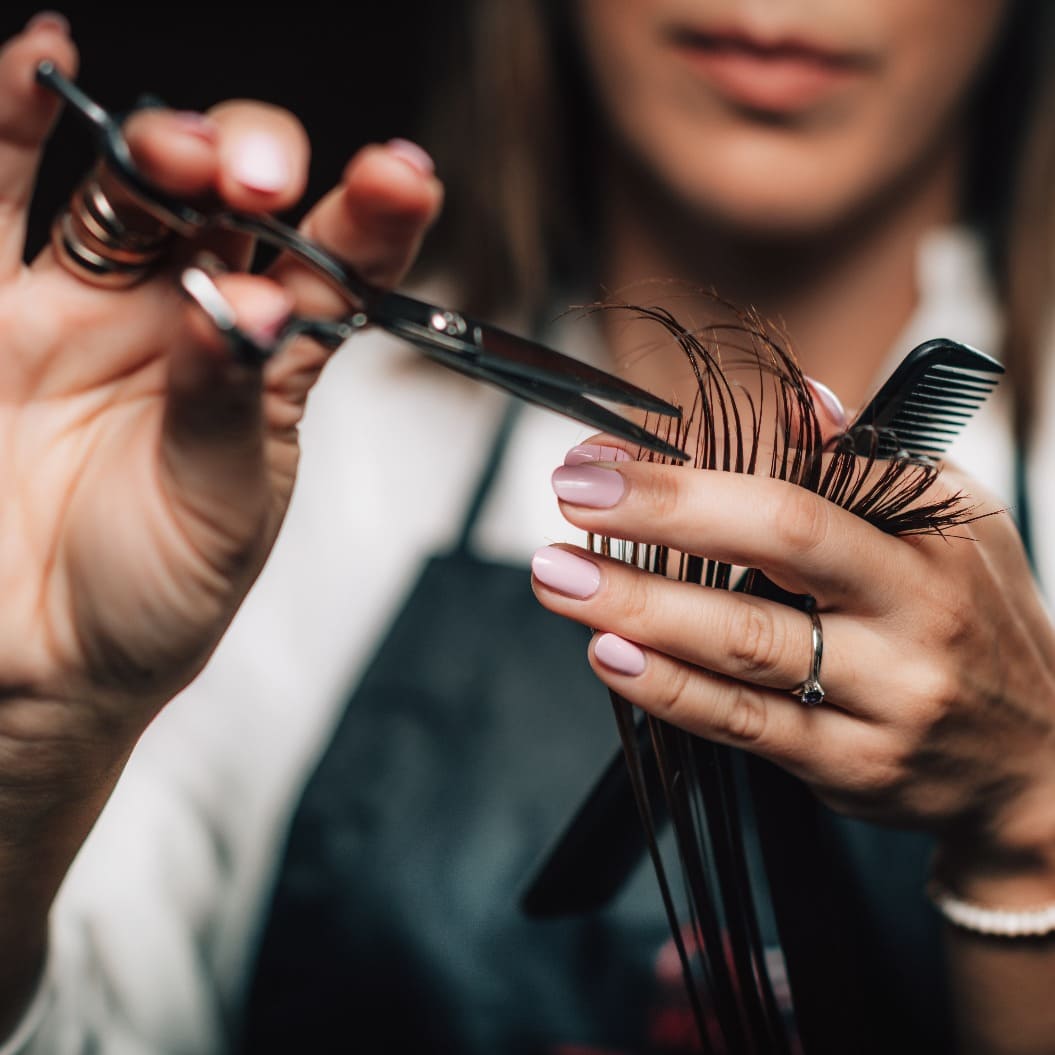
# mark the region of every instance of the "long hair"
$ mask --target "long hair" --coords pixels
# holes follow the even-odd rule
[[[442,66],[422,138],[436,156],[449,192],[444,216],[426,246],[422,264],[456,274],[466,306],[481,313],[515,309],[531,315],[554,290],[583,277],[597,232],[589,168],[592,126],[585,75],[573,47],[568,3],[549,0],[462,0],[463,11],[443,4],[445,33],[437,31],[435,52]],[[1035,412],[1035,391],[1053,287],[1052,245],[1055,232],[1055,6],[1048,0],[1015,0],[990,59],[975,88],[960,217],[984,237],[993,284],[1004,312],[1005,338],[1002,353],[1013,389],[1018,439],[1027,442]]]

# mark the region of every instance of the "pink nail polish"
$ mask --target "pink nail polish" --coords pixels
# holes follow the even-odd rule
[[[283,327],[289,318],[290,312],[286,311],[267,320],[254,323],[248,331],[257,342],[267,347],[275,343]]]
[[[832,390],[822,383],[807,376],[805,380],[813,394],[815,402],[821,409],[830,422],[840,429],[845,428],[847,424],[847,418],[845,410],[841,402]]]
[[[532,572],[541,583],[565,595],[579,599],[587,599],[595,594],[600,584],[600,569],[592,562],[554,546],[548,546],[537,550],[532,559]]]
[[[594,508],[609,508],[617,504],[624,494],[625,488],[624,480],[618,472],[588,464],[575,466],[563,466],[554,471],[551,479],[553,490],[560,499],[576,505]]]
[[[608,633],[601,635],[594,644],[594,654],[602,664],[617,673],[629,676],[638,676],[644,672],[646,664],[644,652],[634,644],[614,634]]]
[[[630,461],[632,457],[624,450],[617,447],[602,445],[585,444],[576,446],[569,450],[565,456],[564,461],[564,466],[575,466],[593,462]]]
[[[170,119],[179,131],[196,136],[209,143],[214,143],[218,140],[219,132],[219,127],[215,121],[203,114],[192,111],[178,111],[170,114]]]
[[[45,27],[59,31],[65,35],[69,36],[71,29],[68,19],[58,11],[44,10],[34,15],[25,25],[24,31],[32,31],[41,27]]]
[[[265,304],[257,305],[255,312],[256,317],[246,326],[248,331],[259,343],[269,346],[274,343],[291,315],[294,306],[292,298],[288,295],[283,297],[277,296]]]
[[[388,141],[386,147],[390,153],[404,161],[425,177],[434,175],[435,167],[433,160],[427,151],[412,141],[401,138],[395,138]]]
[[[232,146],[230,173],[239,182],[250,189],[271,194],[280,191],[286,187],[291,177],[291,164],[279,141],[266,134],[259,133],[243,137]]]

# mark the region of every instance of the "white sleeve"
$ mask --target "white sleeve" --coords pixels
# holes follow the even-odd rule
[[[148,781],[135,769],[125,775],[64,883],[52,912],[47,968],[35,1000],[2,1055],[80,1055],[95,1050],[112,1055],[152,1055],[223,1051],[225,1027],[208,944],[223,883],[220,842],[210,840],[210,826],[195,817],[191,802],[182,801],[164,781]]]

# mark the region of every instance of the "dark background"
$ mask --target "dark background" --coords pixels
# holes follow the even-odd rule
[[[281,105],[295,113],[308,130],[314,148],[305,203],[285,216],[295,220],[306,206],[336,182],[347,159],[362,144],[398,136],[417,137],[422,110],[442,49],[457,45],[457,2],[449,0],[350,1],[342,5],[303,1],[284,6],[282,15],[264,14],[261,7],[192,6],[169,4],[112,8],[100,3],[74,2],[54,7],[68,18],[82,58],[77,82],[99,103],[115,113],[130,108],[142,92],[155,93],[175,108],[203,110],[226,98],[252,97]],[[28,247],[31,255],[45,242],[50,220],[91,163],[92,153],[85,128],[63,115],[47,149],[30,220]],[[11,38],[41,6],[17,3],[0,5],[0,40]]]

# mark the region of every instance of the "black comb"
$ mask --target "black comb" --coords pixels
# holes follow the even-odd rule
[[[946,339],[934,339],[917,346],[906,356],[846,431],[857,453],[887,459],[906,453],[915,457],[940,457],[994,388],[1005,369],[994,359],[968,346]],[[521,909],[528,915],[541,918],[577,914],[601,908],[617,894],[648,849],[622,750],[618,750],[533,874],[520,898]],[[637,731],[647,775],[656,767],[643,716],[638,721]]]
[[[1004,369],[996,360],[968,346],[946,339],[935,339],[920,345],[909,353],[853,423],[850,430],[856,452],[866,456],[874,451],[879,458],[890,459],[903,452],[915,456],[938,457],[949,447],[959,432],[992,391]]]

